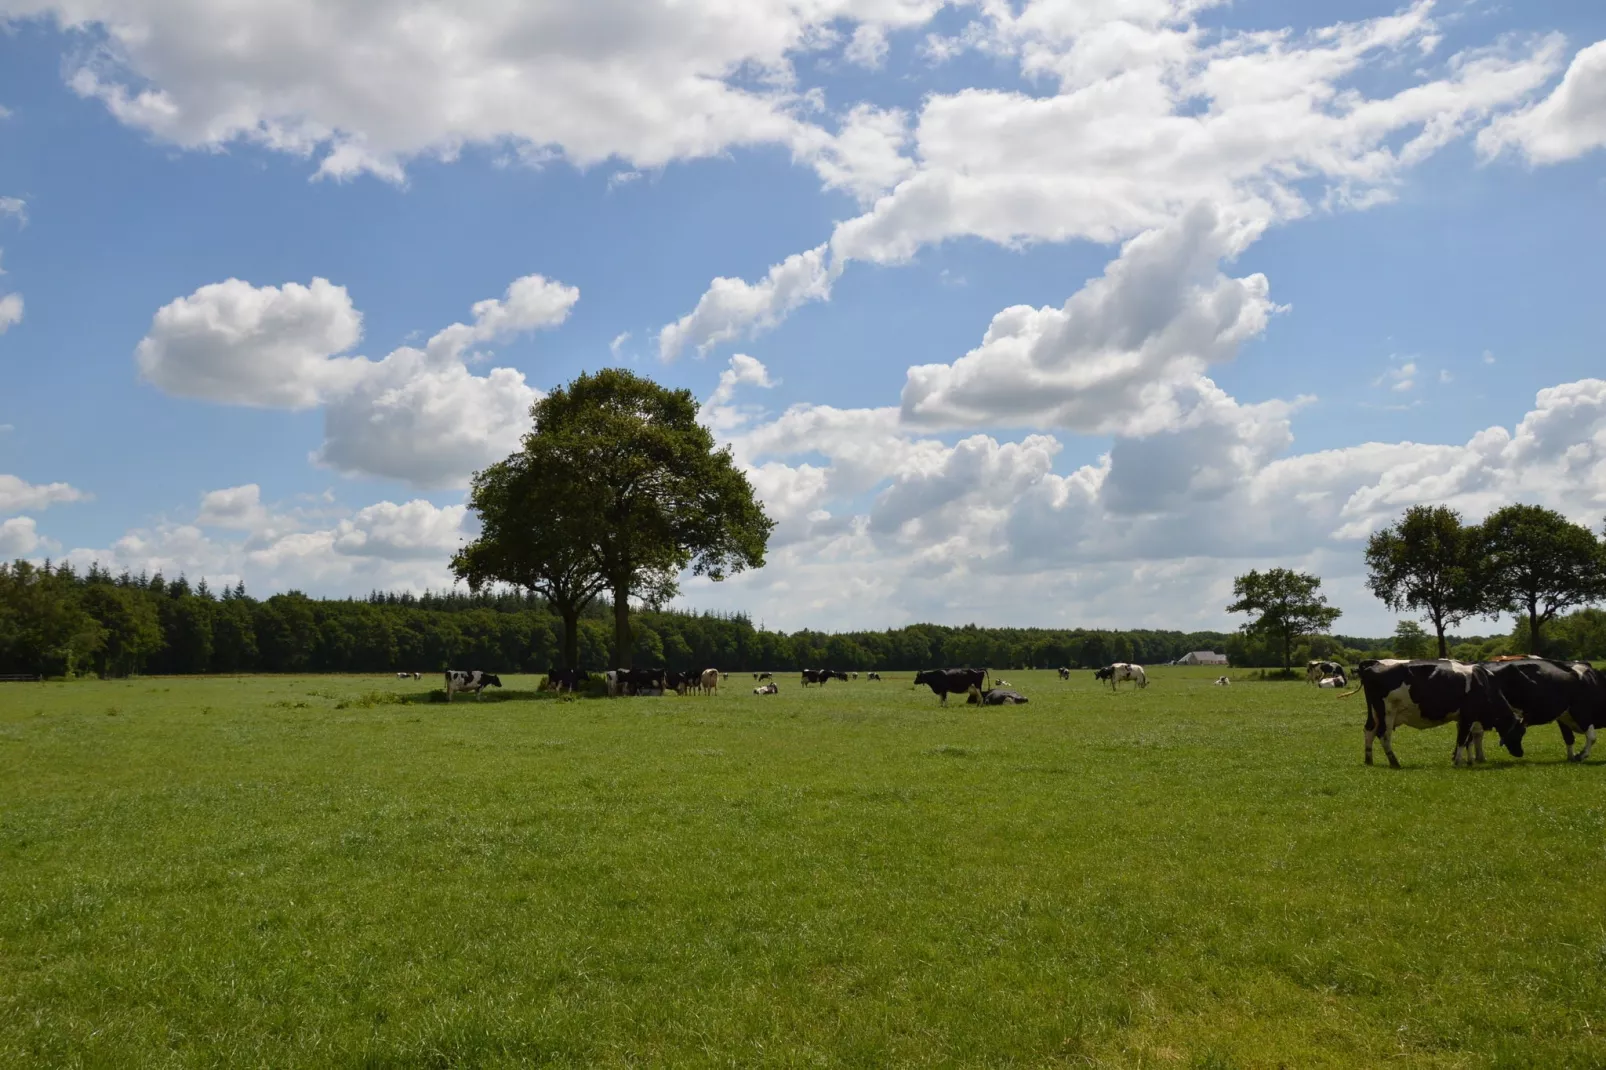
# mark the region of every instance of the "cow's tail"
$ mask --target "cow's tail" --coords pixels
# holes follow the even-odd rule
[[[1338,695],[1337,698],[1344,699],[1352,696],[1363,690],[1364,685],[1359,685],[1352,690]]]

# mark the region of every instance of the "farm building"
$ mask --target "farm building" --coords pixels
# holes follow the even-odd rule
[[[1179,665],[1203,665],[1224,666],[1228,664],[1228,659],[1226,655],[1208,651],[1193,651],[1178,659],[1173,663]]]

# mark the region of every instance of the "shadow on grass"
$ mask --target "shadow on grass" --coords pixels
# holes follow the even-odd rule
[[[572,697],[548,691],[523,690],[485,691],[482,698],[458,695],[448,702],[443,688],[422,692],[371,692],[337,701],[335,709],[352,709],[371,708],[392,705],[434,705],[451,706],[533,701],[550,702],[570,701]]]

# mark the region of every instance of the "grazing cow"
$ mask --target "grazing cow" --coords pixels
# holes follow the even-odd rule
[[[867,675],[867,681],[880,681],[883,679],[878,672],[869,672]]]
[[[769,695],[778,694],[778,687],[773,681],[753,689],[753,695]]]
[[[1318,687],[1326,689],[1341,689],[1348,686],[1347,678],[1341,673],[1334,676],[1325,677],[1318,682]]]
[[[1058,669],[1058,676],[1062,681],[1070,679],[1071,671],[1068,667],[1062,667]]]
[[[773,674],[770,672],[761,672],[759,673],[754,673],[753,678],[760,681],[773,679]]]
[[[1228,676],[1223,675],[1223,676],[1217,678],[1214,682],[1215,686],[1229,686],[1231,682]]]
[[[856,680],[859,679],[860,673],[855,671],[849,674],[852,680]]]
[[[1598,727],[1606,727],[1606,678],[1586,662],[1563,662],[1525,658],[1508,660],[1488,667],[1498,687],[1521,721],[1524,728],[1555,722],[1561,732],[1569,761],[1584,761],[1593,749]],[[1577,732],[1585,733],[1586,741],[1583,751],[1577,755],[1572,752]]]
[[[550,669],[547,675],[546,687],[561,693],[566,691],[571,692],[590,681],[590,674],[583,670],[573,669]]]
[[[411,674],[414,680],[421,680],[422,676],[421,672],[416,671]]]
[[[395,676],[399,679],[407,679],[411,678],[413,674],[409,672],[397,672]]]
[[[700,683],[702,691],[706,694],[716,694],[720,677],[719,671],[715,669],[705,669],[701,675]]]
[[[1359,668],[1360,688],[1368,702],[1364,736],[1366,764],[1372,764],[1373,739],[1380,736],[1392,768],[1401,767],[1391,746],[1394,728],[1404,725],[1419,729],[1440,727],[1453,721],[1458,725],[1453,765],[1472,764],[1474,750],[1478,761],[1483,761],[1482,738],[1485,729],[1494,729],[1512,756],[1521,757],[1523,727],[1488,668],[1449,660],[1391,660],[1363,662]]]
[[[1319,684],[1323,679],[1335,676],[1342,676],[1345,672],[1344,666],[1340,663],[1328,660],[1310,660],[1307,665],[1307,684]]]
[[[663,669],[616,669],[604,674],[604,679],[608,686],[608,697],[640,695],[661,695],[667,685],[668,673]]]
[[[1024,696],[1013,690],[1008,689],[1000,681],[999,685],[983,692],[973,690],[967,699],[967,704],[1000,705],[1026,704],[1029,700]]]
[[[1114,663],[1095,671],[1096,680],[1108,680],[1113,690],[1117,689],[1117,684],[1122,681],[1133,681],[1137,687],[1146,688],[1147,684],[1147,678],[1142,666],[1128,663]]]
[[[802,674],[802,683],[805,687],[810,684],[817,684],[822,686],[830,679],[835,678],[845,682],[849,681],[849,676],[844,672],[835,670],[823,669],[803,669]]]
[[[990,675],[986,669],[957,668],[924,670],[917,672],[911,686],[916,687],[924,684],[930,687],[933,692],[939,696],[942,704],[946,705],[948,695],[954,693],[969,693],[973,689],[980,691],[987,682]]]
[[[450,703],[453,693],[460,692],[474,691],[477,701],[486,686],[493,686],[498,688],[502,686],[498,676],[477,670],[468,671],[456,670],[447,670],[445,675],[446,698]]]

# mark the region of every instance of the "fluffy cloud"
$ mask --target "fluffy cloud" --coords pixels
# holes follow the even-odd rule
[[[161,308],[135,354],[144,377],[171,393],[228,403],[287,408],[324,407],[325,440],[312,459],[342,472],[394,478],[420,487],[462,486],[472,471],[514,450],[527,427],[529,406],[540,396],[516,369],[496,368],[477,376],[466,367],[474,346],[520,332],[562,324],[580,296],[577,289],[533,274],[514,281],[501,298],[476,302],[471,323],[455,323],[434,334],[422,349],[402,346],[376,362],[360,356],[339,356],[361,338],[361,319],[344,288],[316,278],[310,286],[256,287],[236,279],[204,287]]]
[[[754,285],[737,278],[715,278],[692,312],[659,331],[659,353],[666,361],[675,358],[689,345],[702,354],[715,345],[773,326],[789,312],[807,302],[828,297],[833,273],[828,264],[825,245],[792,256],[773,267],[762,281]]]
[[[464,505],[438,507],[427,501],[380,502],[341,516],[264,506],[255,484],[206,493],[194,521],[165,523],[128,532],[107,548],[74,548],[64,557],[81,568],[95,561],[111,569],[205,578],[215,585],[242,581],[259,593],[298,589],[330,595],[360,595],[374,588],[408,590],[450,587],[449,556],[476,532]],[[208,533],[207,528],[222,529],[228,534]]]
[[[678,159],[714,155],[735,145],[808,141],[813,130],[796,115],[807,103],[797,87],[790,57],[800,51],[839,47],[841,23],[856,27],[849,52],[860,61],[874,57],[882,31],[921,24],[942,6],[941,0],[753,0],[735,5],[714,0],[596,0],[582,4],[545,0],[510,5],[482,0],[444,5],[402,0],[333,7],[259,0],[221,5],[200,0],[0,0],[0,14],[47,16],[98,43],[70,60],[69,81],[78,94],[101,101],[119,120],[183,147],[214,147],[245,140],[282,151],[322,155],[318,173],[341,178],[365,171],[400,181],[405,160],[421,154],[450,159],[468,145],[505,145],[536,161],[557,154],[584,167],[614,156],[646,169]]]
[[[63,482],[40,485],[30,484],[15,475],[0,474],[0,513],[42,509],[52,504],[82,501],[89,497],[85,493]]]
[[[0,196],[0,218],[8,217],[16,219],[20,225],[26,225],[28,219],[26,203],[23,199],[12,196]]]
[[[0,521],[0,561],[9,561],[31,555],[40,550],[45,543],[38,534],[36,522],[32,517],[20,516]]]
[[[1326,577],[1353,628],[1387,630],[1387,613],[1363,590],[1360,540],[1414,503],[1448,503],[1475,519],[1512,500],[1545,504],[1594,527],[1606,509],[1606,380],[1583,380],[1542,390],[1515,428],[1489,427],[1462,443],[1372,443],[1305,454],[1291,453],[1293,403],[1242,404],[1203,379],[1183,396],[1183,417],[1163,430],[1116,436],[1105,456],[1061,474],[1054,469],[1064,446],[1052,435],[1034,434],[1013,442],[975,434],[947,444],[898,422],[896,410],[843,410],[801,405],[730,432],[754,486],[779,524],[767,568],[717,585],[689,583],[686,600],[699,607],[746,608],[776,627],[875,625],[917,620],[1221,627],[1233,574],[1272,563],[1311,569]]]
[[[1545,164],[1568,160],[1606,145],[1606,40],[1582,49],[1575,57],[1558,87],[1544,100],[1516,114],[1502,117],[1479,134],[1478,146],[1487,155],[1494,155],[1509,147],[1518,148],[1532,163]]]
[[[24,304],[22,296],[14,293],[0,296],[0,334],[4,334],[9,328],[22,321],[24,312]]]
[[[902,399],[902,417],[910,424],[937,427],[1055,427],[1085,432],[1158,430],[1181,419],[1177,389],[1198,379],[1207,365],[1231,358],[1244,341],[1261,333],[1273,309],[1266,278],[1258,274],[1236,279],[1221,274],[1217,263],[1238,250],[1249,235],[1224,224],[1211,207],[1197,207],[1172,226],[1134,238],[1100,278],[1089,283],[1061,308],[1013,307],[996,315],[980,346],[952,364],[917,365],[909,369]]]
[[[1192,21],[1206,2],[1074,5],[1040,0],[1021,6],[991,4],[955,48],[975,47],[1015,59],[1024,75],[1058,84],[1053,94],[978,88],[926,96],[904,153],[898,131],[886,123],[873,155],[881,163],[858,171],[894,185],[863,214],[837,225],[828,243],[831,272],[787,302],[757,299],[773,288],[718,278],[698,305],[720,308],[717,327],[692,333],[701,347],[769,328],[804,300],[822,300],[849,261],[903,262],[928,245],[965,236],[1005,245],[1082,240],[1111,244],[1170,224],[1199,203],[1214,204],[1225,218],[1261,226],[1297,219],[1315,209],[1362,208],[1388,199],[1404,171],[1499,112],[1527,101],[1559,67],[1562,43],[1556,37],[1458,54],[1397,93],[1369,96],[1353,85],[1364,73],[1385,84],[1397,78],[1402,61],[1421,62],[1439,39],[1425,1],[1394,16],[1331,26],[1299,38],[1287,32],[1203,31]],[[815,163],[829,181],[853,185],[832,175],[830,155]]]
[[[345,288],[316,277],[308,287],[295,283],[260,287],[232,278],[199,289],[160,308],[135,354],[142,376],[168,393],[218,402],[263,407],[301,409],[313,407],[359,380],[369,364],[361,358],[336,356],[354,347],[361,337],[362,321]]]

